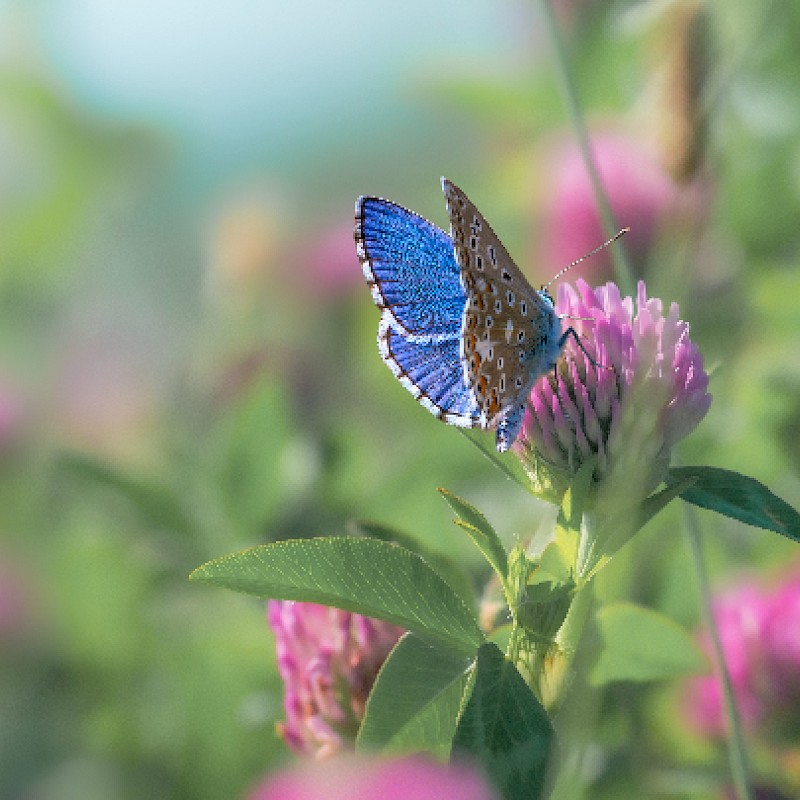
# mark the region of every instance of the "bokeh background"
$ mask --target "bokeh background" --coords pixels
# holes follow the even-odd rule
[[[281,538],[346,533],[358,518],[399,529],[471,568],[476,590],[487,576],[434,489],[444,485],[478,505],[507,537],[531,535],[548,511],[503,478],[470,442],[417,407],[381,363],[375,345],[378,316],[362,280],[352,241],[353,203],[358,194],[381,194],[445,225],[439,177],[446,174],[474,199],[535,285],[600,242],[602,234],[565,110],[560,73],[537,4],[522,1],[344,2],[0,0],[0,798],[235,798],[290,758],[274,731],[283,700],[262,603],[186,582],[191,569],[216,555]],[[710,414],[681,450],[682,461],[727,467],[756,477],[796,507],[800,502],[800,8],[797,3],[581,2],[555,2],[600,166],[620,225],[632,226],[628,245],[635,271],[654,295],[678,302],[712,373]],[[586,796],[715,797],[725,779],[723,751],[691,730],[681,709],[681,687],[620,685],[598,692]],[[699,616],[681,514],[671,508],[599,577],[603,599],[631,599],[661,610],[692,630]],[[746,574],[769,584],[800,557],[796,544],[722,518],[702,515],[703,538],[717,585],[732,585]],[[612,277],[602,255],[580,271],[593,284]]]

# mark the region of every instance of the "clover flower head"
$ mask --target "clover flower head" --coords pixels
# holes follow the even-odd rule
[[[268,621],[275,635],[278,669],[284,684],[284,706],[286,720],[278,726],[279,732],[290,747],[297,752],[322,758],[332,755],[352,742],[364,714],[366,700],[381,666],[403,631],[394,625],[335,608],[308,603],[272,600],[268,605]]]
[[[560,285],[555,309],[580,336],[580,346],[571,336],[556,371],[543,377],[533,386],[522,430],[515,447],[536,484],[547,485],[543,492],[560,496],[582,464],[596,458],[595,479],[599,481],[614,475],[624,484],[637,477],[642,493],[651,490],[664,478],[672,447],[696,427],[708,411],[711,400],[701,354],[689,337],[689,325],[679,318],[678,304],[672,303],[665,316],[662,301],[647,297],[645,282],[639,282],[636,300],[622,296],[613,282],[594,290],[581,279],[574,288],[567,283]]]

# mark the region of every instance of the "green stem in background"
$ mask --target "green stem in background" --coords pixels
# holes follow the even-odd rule
[[[736,704],[732,686],[717,628],[712,613],[709,582],[701,545],[699,528],[696,515],[687,503],[683,504],[687,535],[695,568],[701,614],[704,626],[710,633],[716,670],[722,683],[725,709],[728,726],[728,756],[737,800],[753,800],[748,775],[747,756],[742,733],[741,721]]]
[[[619,231],[590,146],[588,131],[575,84],[569,65],[564,42],[549,0],[539,0],[556,55],[557,65],[569,116],[576,135],[593,190],[605,233],[609,238]],[[624,245],[619,242],[609,248],[616,280],[623,295],[633,295],[634,284],[632,271]]]

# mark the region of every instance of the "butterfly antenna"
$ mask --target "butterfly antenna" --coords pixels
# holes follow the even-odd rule
[[[626,233],[630,231],[630,227],[625,227],[619,231],[612,237],[591,251],[571,263],[562,269],[546,283],[541,288],[545,288],[554,282],[569,270],[579,264],[606,248],[620,238]]]

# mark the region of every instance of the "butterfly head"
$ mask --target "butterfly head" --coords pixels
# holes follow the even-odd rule
[[[551,308],[554,308],[555,304],[554,300],[552,296],[544,284],[538,291],[537,293],[542,300]]]

